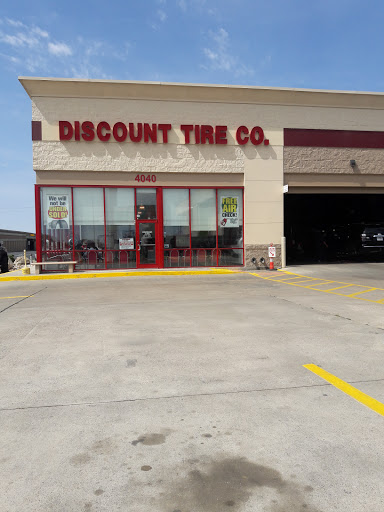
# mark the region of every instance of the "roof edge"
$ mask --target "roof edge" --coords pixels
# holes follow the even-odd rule
[[[273,87],[241,85],[210,84],[165,82],[65,78],[41,77],[31,77],[19,76],[19,81],[30,97],[95,98],[126,99],[138,99],[172,101],[185,101],[231,103],[244,103],[331,107],[384,109],[384,92],[346,91],[316,89]]]

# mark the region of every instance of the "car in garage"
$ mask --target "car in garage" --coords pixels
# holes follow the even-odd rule
[[[361,248],[363,254],[384,253],[384,223],[380,224],[374,225],[373,224],[365,225],[363,230],[361,234]]]

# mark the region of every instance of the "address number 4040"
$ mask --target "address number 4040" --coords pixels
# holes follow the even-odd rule
[[[156,181],[156,175],[149,175],[139,174],[135,177],[135,181],[140,182],[150,182],[155,183]]]

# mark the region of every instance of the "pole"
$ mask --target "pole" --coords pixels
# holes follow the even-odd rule
[[[27,267],[27,263],[26,250],[24,250],[24,267],[22,269],[22,273],[25,274],[30,274],[30,269],[31,268]]]
[[[281,262],[282,268],[286,268],[286,237],[281,237]]]

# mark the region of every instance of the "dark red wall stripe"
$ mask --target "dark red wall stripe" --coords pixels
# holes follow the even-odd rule
[[[314,147],[347,148],[373,148],[380,149],[384,148],[384,132],[372,131],[325,130],[309,129],[284,129],[284,146],[293,147]]]
[[[41,121],[32,121],[32,141],[41,141],[42,139],[42,125]]]

